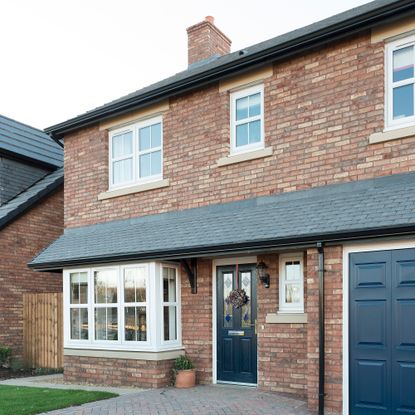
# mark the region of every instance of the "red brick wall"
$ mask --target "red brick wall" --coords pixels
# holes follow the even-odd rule
[[[58,292],[62,290],[62,281],[61,274],[32,272],[26,264],[38,253],[63,233],[63,188],[56,192],[44,199],[38,204],[0,231],[0,343],[12,348],[13,358],[22,358],[23,323],[22,316],[22,307],[23,293],[29,292]]]
[[[164,116],[164,177],[170,180],[170,187],[99,201],[96,195],[108,189],[108,134],[95,126],[65,136],[65,181],[66,191],[65,226],[72,227],[100,222],[241,199],[339,182],[348,181],[415,170],[415,137],[368,145],[369,134],[383,129],[383,86],[384,82],[383,61],[383,43],[371,44],[369,35],[361,35],[307,55],[274,65],[274,75],[265,80],[265,142],[274,149],[272,157],[216,168],[216,160],[229,154],[229,92],[219,92],[217,83],[199,91],[172,98],[169,109]]]
[[[258,305],[258,384],[261,389],[271,391],[289,393],[304,398],[306,397],[307,375],[307,324],[265,324],[266,314],[278,312],[279,305],[279,260],[278,255],[261,256],[258,260],[263,260],[270,267],[266,270],[270,275],[270,287],[266,288],[259,282],[258,287],[257,299]],[[308,288],[305,283],[305,294]]]
[[[172,370],[174,360],[166,360],[156,361],[129,359],[120,359],[91,357],[69,356],[64,356],[64,381],[77,383],[81,382],[101,385],[122,386],[129,386],[145,388],[158,388],[171,385],[172,381]]]

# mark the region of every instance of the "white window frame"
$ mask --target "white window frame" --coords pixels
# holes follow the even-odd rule
[[[152,182],[163,180],[163,119],[161,115],[150,118],[109,131],[109,155],[108,159],[109,163],[109,190],[112,190],[126,188],[136,185],[144,184]],[[113,137],[128,132],[132,132],[132,144],[133,148],[132,159],[132,180],[118,184],[113,184],[113,162],[131,158],[131,155],[114,158],[112,157]],[[142,151],[139,150],[139,130],[157,123],[161,124],[161,136],[160,145],[161,146]],[[142,178],[139,177],[139,156],[145,154],[150,153],[160,151],[161,155],[161,159],[160,174],[153,175]]]
[[[294,254],[286,254],[280,255],[279,260],[279,313],[304,313],[304,262],[302,253],[298,253]],[[285,294],[285,290],[287,282],[285,278],[285,263],[289,261],[300,261],[300,270],[301,274],[300,285],[300,304],[290,304],[286,303]]]
[[[264,85],[260,84],[235,91],[230,93],[230,116],[231,146],[231,154],[238,154],[252,151],[264,148]],[[236,129],[237,125],[250,122],[260,120],[261,122],[261,139],[259,142],[237,147],[236,144]],[[236,121],[236,100],[258,93],[260,93],[261,112],[260,115],[246,118],[242,120]]]
[[[181,307],[180,286],[181,277],[179,267],[173,263],[149,262],[151,263],[142,262],[138,263],[127,263],[95,266],[90,268],[77,268],[65,269],[63,273],[64,323],[64,347],[71,349],[110,350],[149,351],[155,352],[182,349]],[[147,271],[146,290],[146,307],[147,341],[128,341],[124,339],[125,325],[125,307],[133,304],[124,302],[124,269],[137,267],[146,267]],[[104,307],[117,307],[118,329],[118,340],[95,340],[95,324],[94,271],[115,269],[117,273],[117,303],[105,304],[98,304]],[[88,276],[88,303],[87,307],[88,311],[88,339],[71,339],[70,300],[70,273],[86,272]],[[162,333],[163,321],[163,305],[162,278],[162,266],[167,266],[176,270],[177,330],[177,340],[164,342]]]
[[[165,346],[174,345],[181,342],[181,330],[179,330],[179,327],[181,319],[180,301],[179,278],[178,267],[173,265],[167,264],[161,264],[160,281],[161,288],[160,292],[161,308],[161,323],[160,328],[161,344]],[[176,302],[164,302],[163,294],[163,268],[170,268],[175,269],[176,281]],[[164,340],[164,306],[176,306],[176,340]]]
[[[393,54],[395,51],[408,46],[414,45],[414,57],[415,55],[415,35],[411,35],[386,44],[385,63],[386,70],[385,73],[385,130],[390,130],[415,125],[415,115],[394,120],[393,117],[393,88],[410,84],[414,84],[414,102],[415,100],[415,77],[404,80],[403,81],[393,82]],[[415,101],[414,103],[414,110],[415,108]]]

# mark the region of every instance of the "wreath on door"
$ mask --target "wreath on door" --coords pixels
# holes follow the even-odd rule
[[[231,291],[225,301],[226,301],[227,304],[231,304],[234,308],[239,308],[248,303],[249,299],[249,296],[247,295],[245,290],[241,288],[239,288],[239,279],[238,264],[236,267],[236,274],[237,288]]]

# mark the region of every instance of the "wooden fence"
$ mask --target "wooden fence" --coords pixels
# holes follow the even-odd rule
[[[23,327],[24,359],[25,363],[31,367],[42,368],[63,368],[63,312],[62,293],[37,293],[35,294],[24,294],[23,299]]]

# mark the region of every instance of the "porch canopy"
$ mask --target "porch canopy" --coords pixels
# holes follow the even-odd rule
[[[82,227],[66,229],[63,235],[30,262],[29,266],[36,270],[57,270],[66,267],[88,264],[132,260],[189,258],[206,255],[213,255],[311,244],[318,242],[331,242],[375,236],[401,235],[415,232],[415,172],[345,183],[221,204],[104,223]]]

